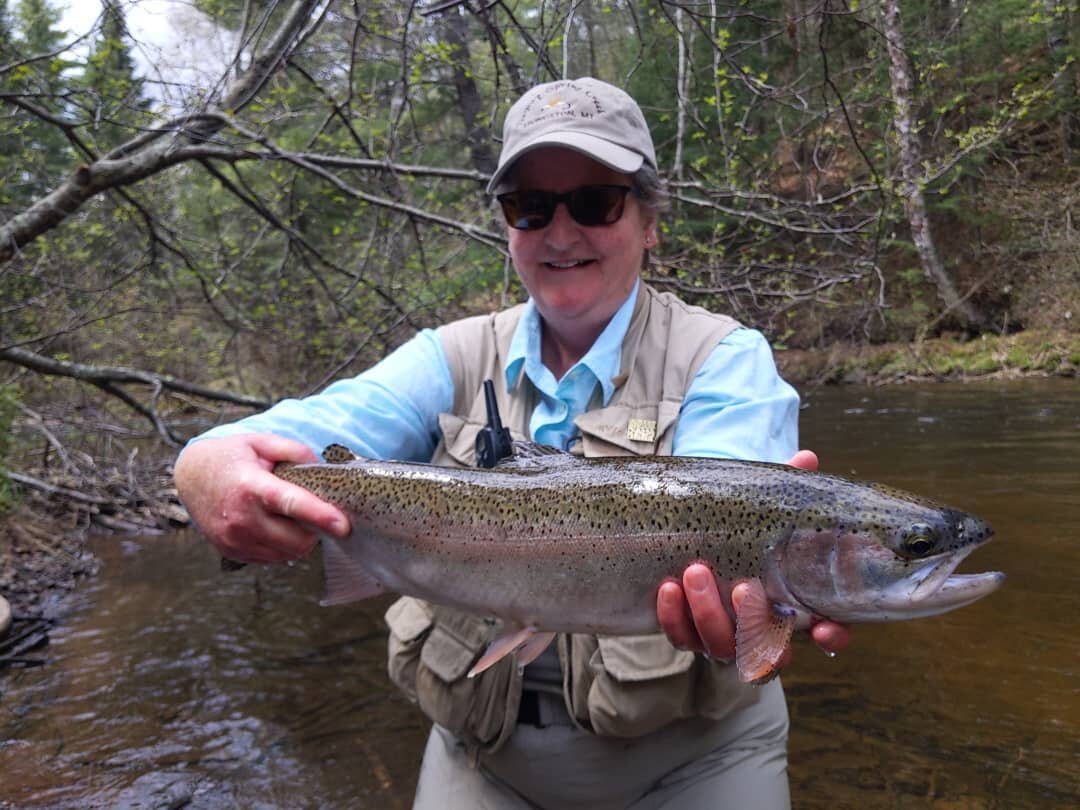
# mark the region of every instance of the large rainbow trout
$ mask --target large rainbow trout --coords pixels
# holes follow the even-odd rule
[[[324,454],[325,464],[279,465],[275,473],[338,506],[351,518],[352,532],[347,539],[322,538],[328,604],[341,604],[391,591],[503,620],[504,631],[473,667],[473,675],[515,650],[522,665],[536,658],[556,633],[631,635],[657,632],[656,596],[659,585],[697,560],[712,567],[736,626],[736,661],[743,681],[758,682],[770,678],[792,631],[823,617],[840,622],[892,621],[933,615],[966,605],[996,590],[1005,579],[1001,572],[957,576],[953,571],[970,552],[991,538],[991,527],[974,516],[895,489],[768,463],[681,457],[582,458],[519,442],[516,456],[491,469],[454,469],[419,463],[367,460],[333,444]],[[741,580],[750,583],[750,594],[735,611],[729,600],[732,587]]]

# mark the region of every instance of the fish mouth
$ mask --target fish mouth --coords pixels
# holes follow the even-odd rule
[[[886,589],[884,602],[895,607],[911,618],[936,614],[970,604],[998,589],[1006,579],[1004,572],[987,572],[976,574],[953,574],[955,570],[964,559],[983,543],[977,543],[925,560],[919,569]]]

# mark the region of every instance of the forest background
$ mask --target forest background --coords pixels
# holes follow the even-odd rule
[[[130,33],[126,18],[139,0],[105,0],[90,30],[66,33],[53,0],[0,0],[0,504],[23,545],[51,544],[55,530],[33,528],[47,510],[67,528],[147,529],[182,522],[167,472],[175,447],[204,427],[359,372],[421,328],[521,300],[499,220],[483,188],[497,158],[502,118],[513,99],[537,82],[592,75],[622,86],[640,102],[651,125],[673,204],[646,276],[650,283],[760,328],[776,346],[783,370],[801,380],[967,375],[1014,369],[1075,375],[1080,359],[1080,255],[1076,216],[1080,187],[1080,14],[1077,0],[787,0],[673,2],[464,0],[390,3],[334,0],[193,0],[194,12],[170,22],[191,44],[189,66],[178,69]]]

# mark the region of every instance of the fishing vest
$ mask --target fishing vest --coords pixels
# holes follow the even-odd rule
[[[740,682],[735,666],[674,648],[663,634],[628,637],[602,637],[574,634],[557,637],[564,703],[573,722],[585,731],[605,736],[632,737],[648,734],[675,720],[698,716],[718,719],[757,700],[756,689]],[[615,391],[608,405],[588,410],[574,420],[582,435],[571,451],[585,456],[670,455],[679,411],[696,373],[720,340],[739,326],[735,320],[686,304],[670,293],[659,293],[642,283],[621,352],[620,374],[614,379]],[[497,750],[515,729],[524,673],[513,654],[474,678],[467,678],[468,670],[499,632],[501,622],[406,597],[395,602],[387,612],[390,678],[434,721],[461,738],[474,754]],[[524,306],[520,305],[495,314],[468,318],[442,327],[437,331],[454,381],[454,410],[439,416],[442,438],[431,461],[442,465],[475,466],[475,438],[488,421],[482,381],[493,380],[502,421],[515,439],[529,439],[529,421],[540,395],[523,372],[506,387],[506,356]]]

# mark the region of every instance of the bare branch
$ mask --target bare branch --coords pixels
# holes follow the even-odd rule
[[[353,187],[337,176],[325,170],[302,155],[281,149],[259,134],[247,130],[238,123],[234,123],[233,128],[255,142],[261,143],[269,149],[279,158],[295,164],[322,178],[350,196],[376,206],[393,210],[432,224],[458,231],[481,242],[488,244],[501,250],[506,241],[505,236],[487,230],[478,226],[429,212],[411,205],[375,195]]]
[[[50,495],[58,495],[82,503],[103,506],[111,506],[116,500],[112,498],[88,495],[78,491],[48,483],[37,478],[19,472],[9,471],[6,476],[19,483]]]
[[[121,384],[133,384],[186,393],[208,399],[263,410],[273,404],[263,399],[210,388],[158,373],[125,367],[98,366],[59,360],[17,347],[0,348],[0,360],[4,360],[47,375],[67,377],[100,386],[115,386]]]
[[[0,263],[9,261],[21,247],[57,225],[77,210],[88,200],[106,190],[134,183],[192,157],[184,152],[185,146],[207,140],[224,126],[224,118],[217,116],[200,116],[138,137],[114,151],[115,158],[108,157],[82,165],[58,188],[0,227]],[[251,101],[273,73],[278,70],[301,39],[309,34],[325,12],[327,0],[296,0],[266,48],[238,78],[228,85],[219,102],[221,108],[231,113],[244,107]]]

